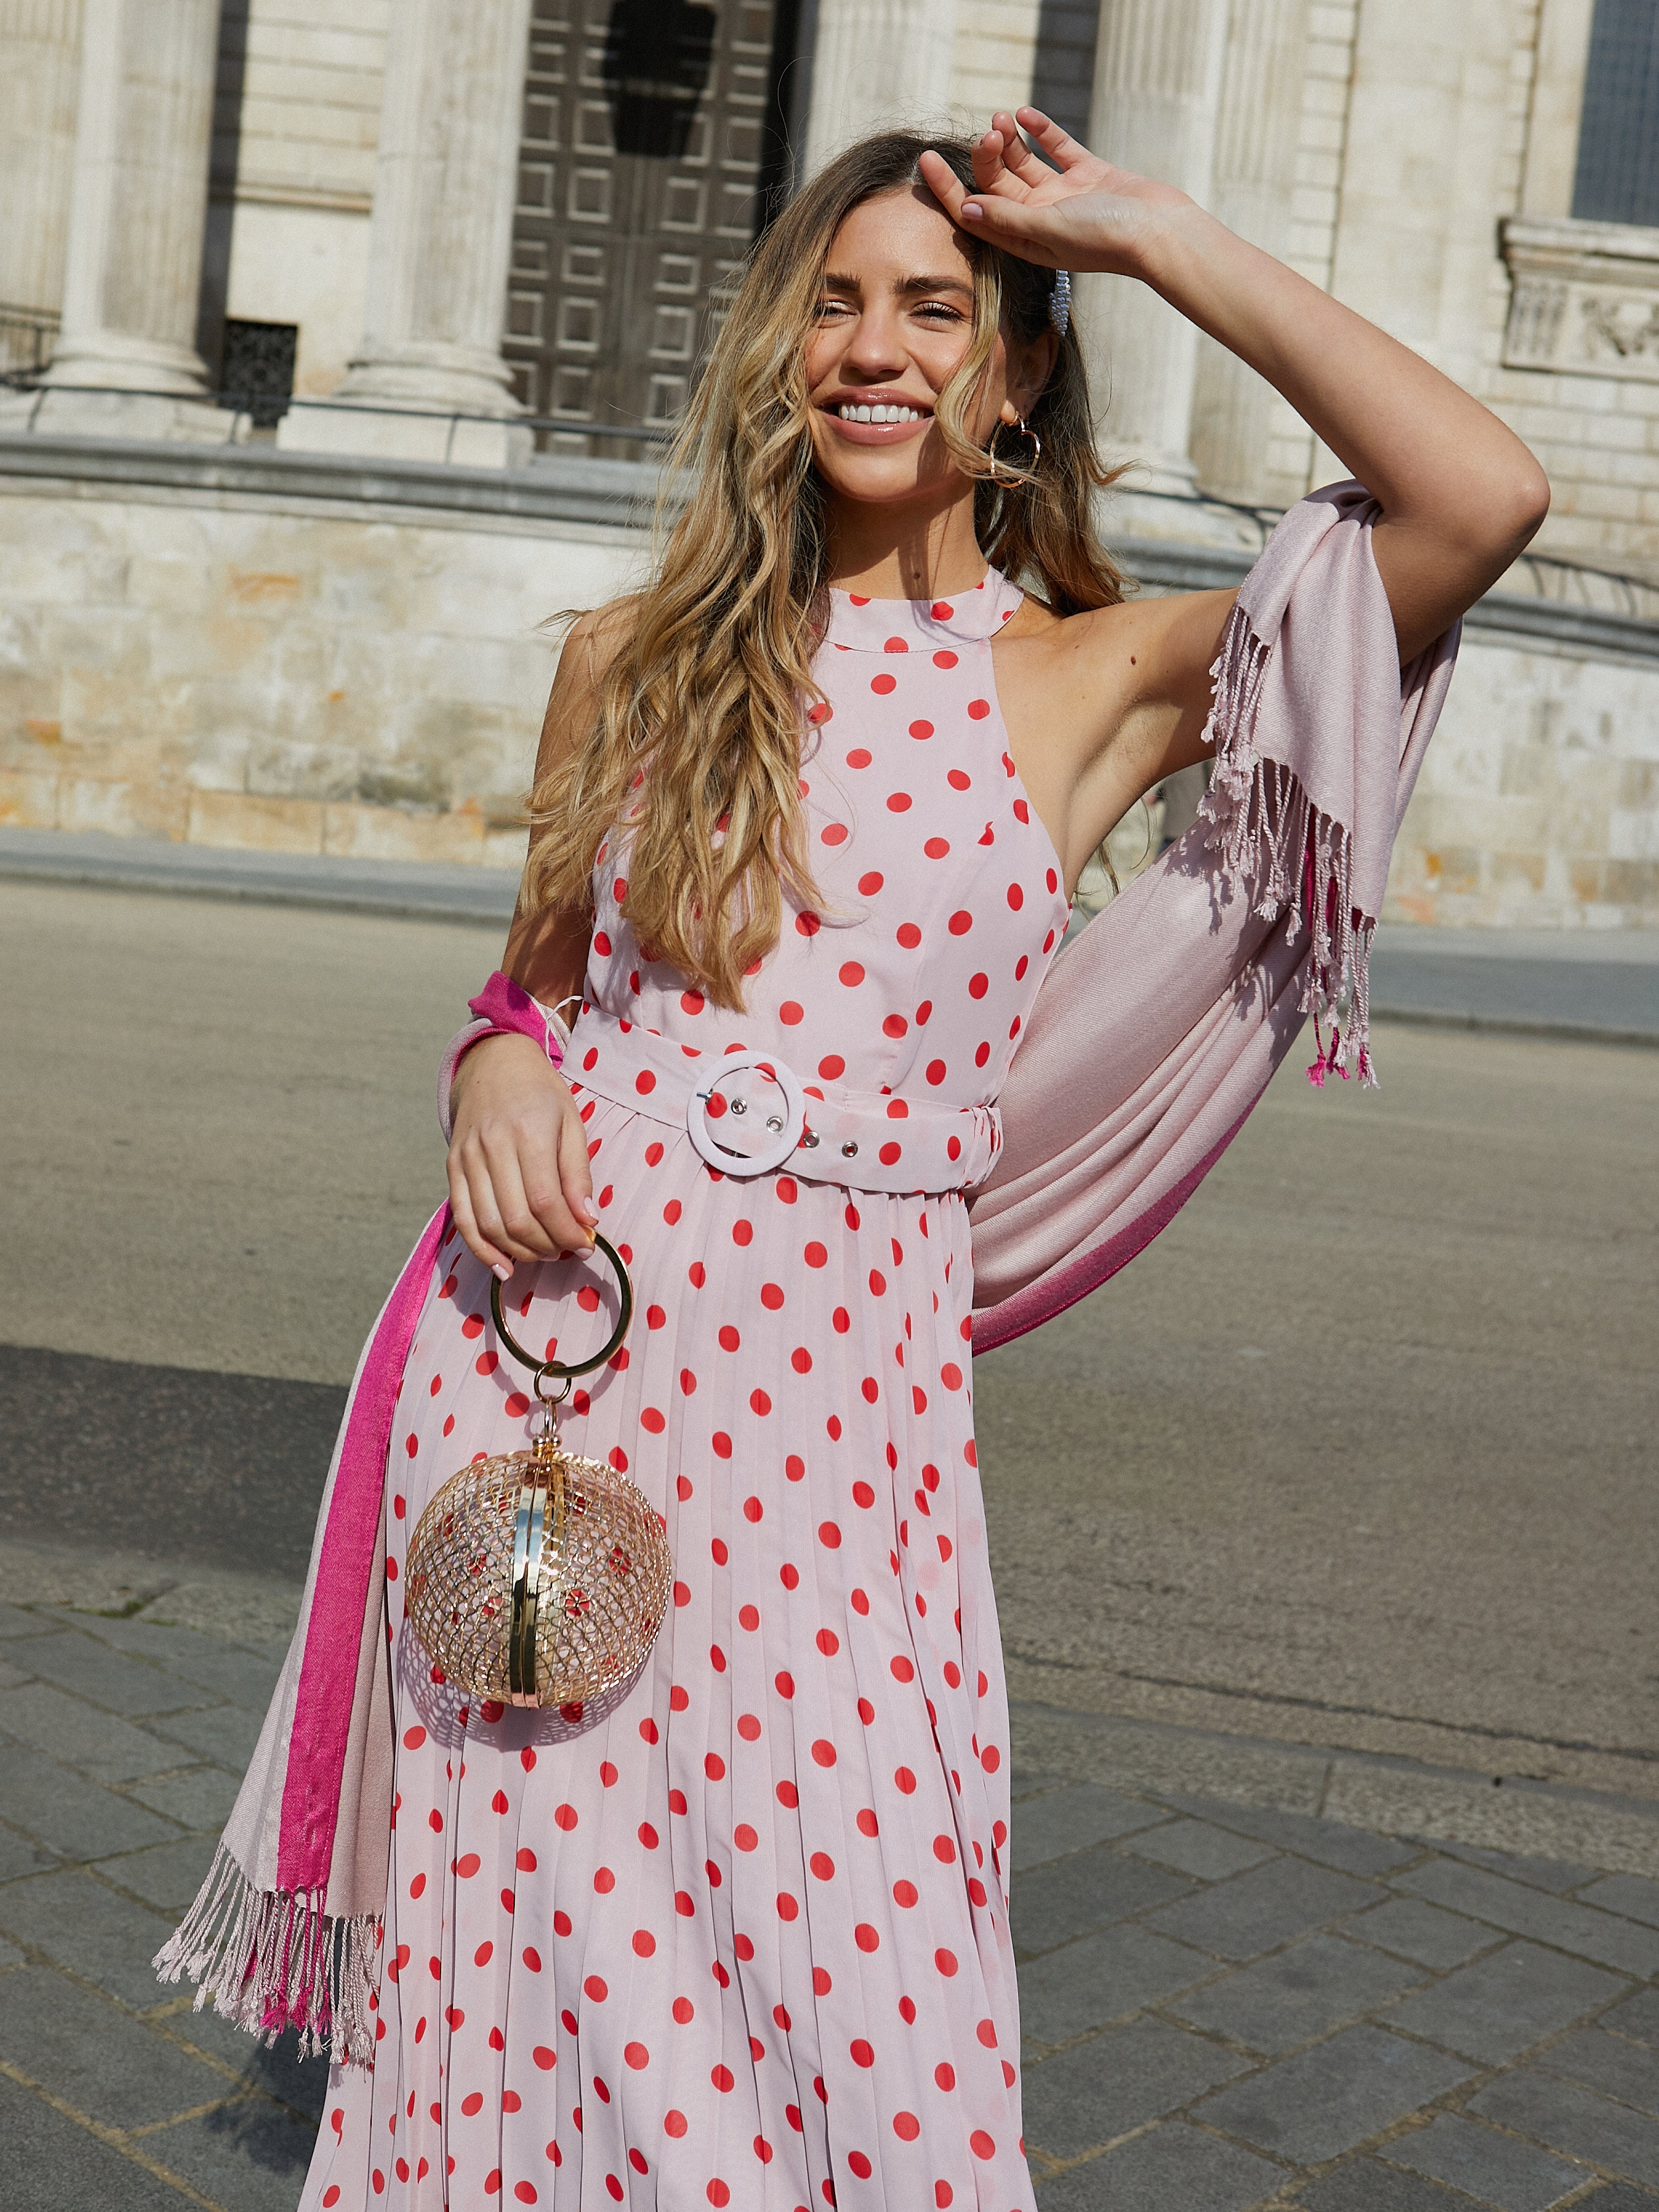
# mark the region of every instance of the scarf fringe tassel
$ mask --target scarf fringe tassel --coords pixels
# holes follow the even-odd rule
[[[211,1996],[217,2013],[271,2045],[286,2027],[299,2030],[301,2056],[325,2056],[334,2063],[372,2064],[375,2042],[375,1960],[383,1932],[378,1917],[331,1917],[324,1911],[324,1892],[261,1891],[253,1886],[222,1842],[193,1907],[152,1963],[163,1983],[186,1978],[197,1984],[196,2010]]]
[[[1234,607],[1211,674],[1216,684],[1206,736],[1216,749],[1215,773],[1199,813],[1208,824],[1205,846],[1219,853],[1228,880],[1248,885],[1256,915],[1273,921],[1289,907],[1286,941],[1310,929],[1313,939],[1299,1008],[1313,1016],[1317,1055],[1307,1073],[1320,1089],[1331,1072],[1347,1080],[1352,1066],[1364,1087],[1377,1084],[1370,1054],[1368,960],[1376,919],[1363,915],[1352,903],[1351,839],[1346,827],[1313,805],[1301,783],[1284,763],[1257,752],[1255,727],[1271,651],[1256,635],[1243,607]]]

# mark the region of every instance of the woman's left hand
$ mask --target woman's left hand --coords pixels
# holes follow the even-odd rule
[[[924,180],[954,222],[966,232],[1042,266],[1142,276],[1149,242],[1194,203],[1177,188],[1145,178],[1100,160],[1035,107],[998,112],[972,151],[975,190],[967,191],[940,155],[924,152],[920,165]],[[1049,158],[1040,161],[1021,135],[1022,125]]]

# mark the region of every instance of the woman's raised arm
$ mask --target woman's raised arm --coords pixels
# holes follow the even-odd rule
[[[926,182],[962,228],[1040,264],[1136,276],[1271,382],[1382,507],[1372,547],[1395,617],[1402,663],[1414,658],[1483,593],[1526,545],[1548,510],[1548,482],[1530,451],[1495,416],[1419,356],[1270,256],[1231,232],[1181,191],[1101,161],[1036,109],[998,112],[974,154],[976,191],[967,192],[939,155],[922,156]],[[1040,161],[1019,136],[1023,125],[1057,168]]]

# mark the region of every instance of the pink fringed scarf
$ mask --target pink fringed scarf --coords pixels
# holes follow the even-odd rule
[[[1214,672],[1215,781],[1198,823],[1062,953],[1045,981],[1000,1101],[1005,1142],[994,1170],[971,1200],[976,1352],[1011,1340],[1061,1310],[1119,1269],[1160,1231],[1225,1150],[1311,1012],[1322,1048],[1311,1073],[1370,1075],[1365,969],[1396,829],[1447,689],[1456,647],[1455,629],[1400,676],[1391,614],[1370,550],[1376,505],[1358,484],[1320,491],[1288,512],[1241,588]],[[303,2050],[372,2063],[374,1993],[388,1858],[393,1747],[383,1518],[386,1450],[404,1362],[449,1227],[446,1208],[428,1224],[364,1347],[325,1487],[299,1624],[252,1760],[202,1893],[155,1963],[166,1981],[187,1974],[221,2013],[266,2038],[295,2026]],[[446,1078],[465,1045],[501,1026],[539,1035],[554,1058],[562,1026],[501,978],[449,1051]]]

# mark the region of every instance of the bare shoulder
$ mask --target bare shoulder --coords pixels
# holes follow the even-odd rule
[[[606,671],[629,641],[639,604],[637,595],[615,600],[575,617],[565,631],[544,719],[538,751],[538,775],[544,774],[560,757],[580,746],[596,724],[600,690]]]
[[[628,594],[580,614],[570,623],[561,650],[560,671],[591,686],[598,684],[615,658],[625,648],[637,621],[642,594]]]

